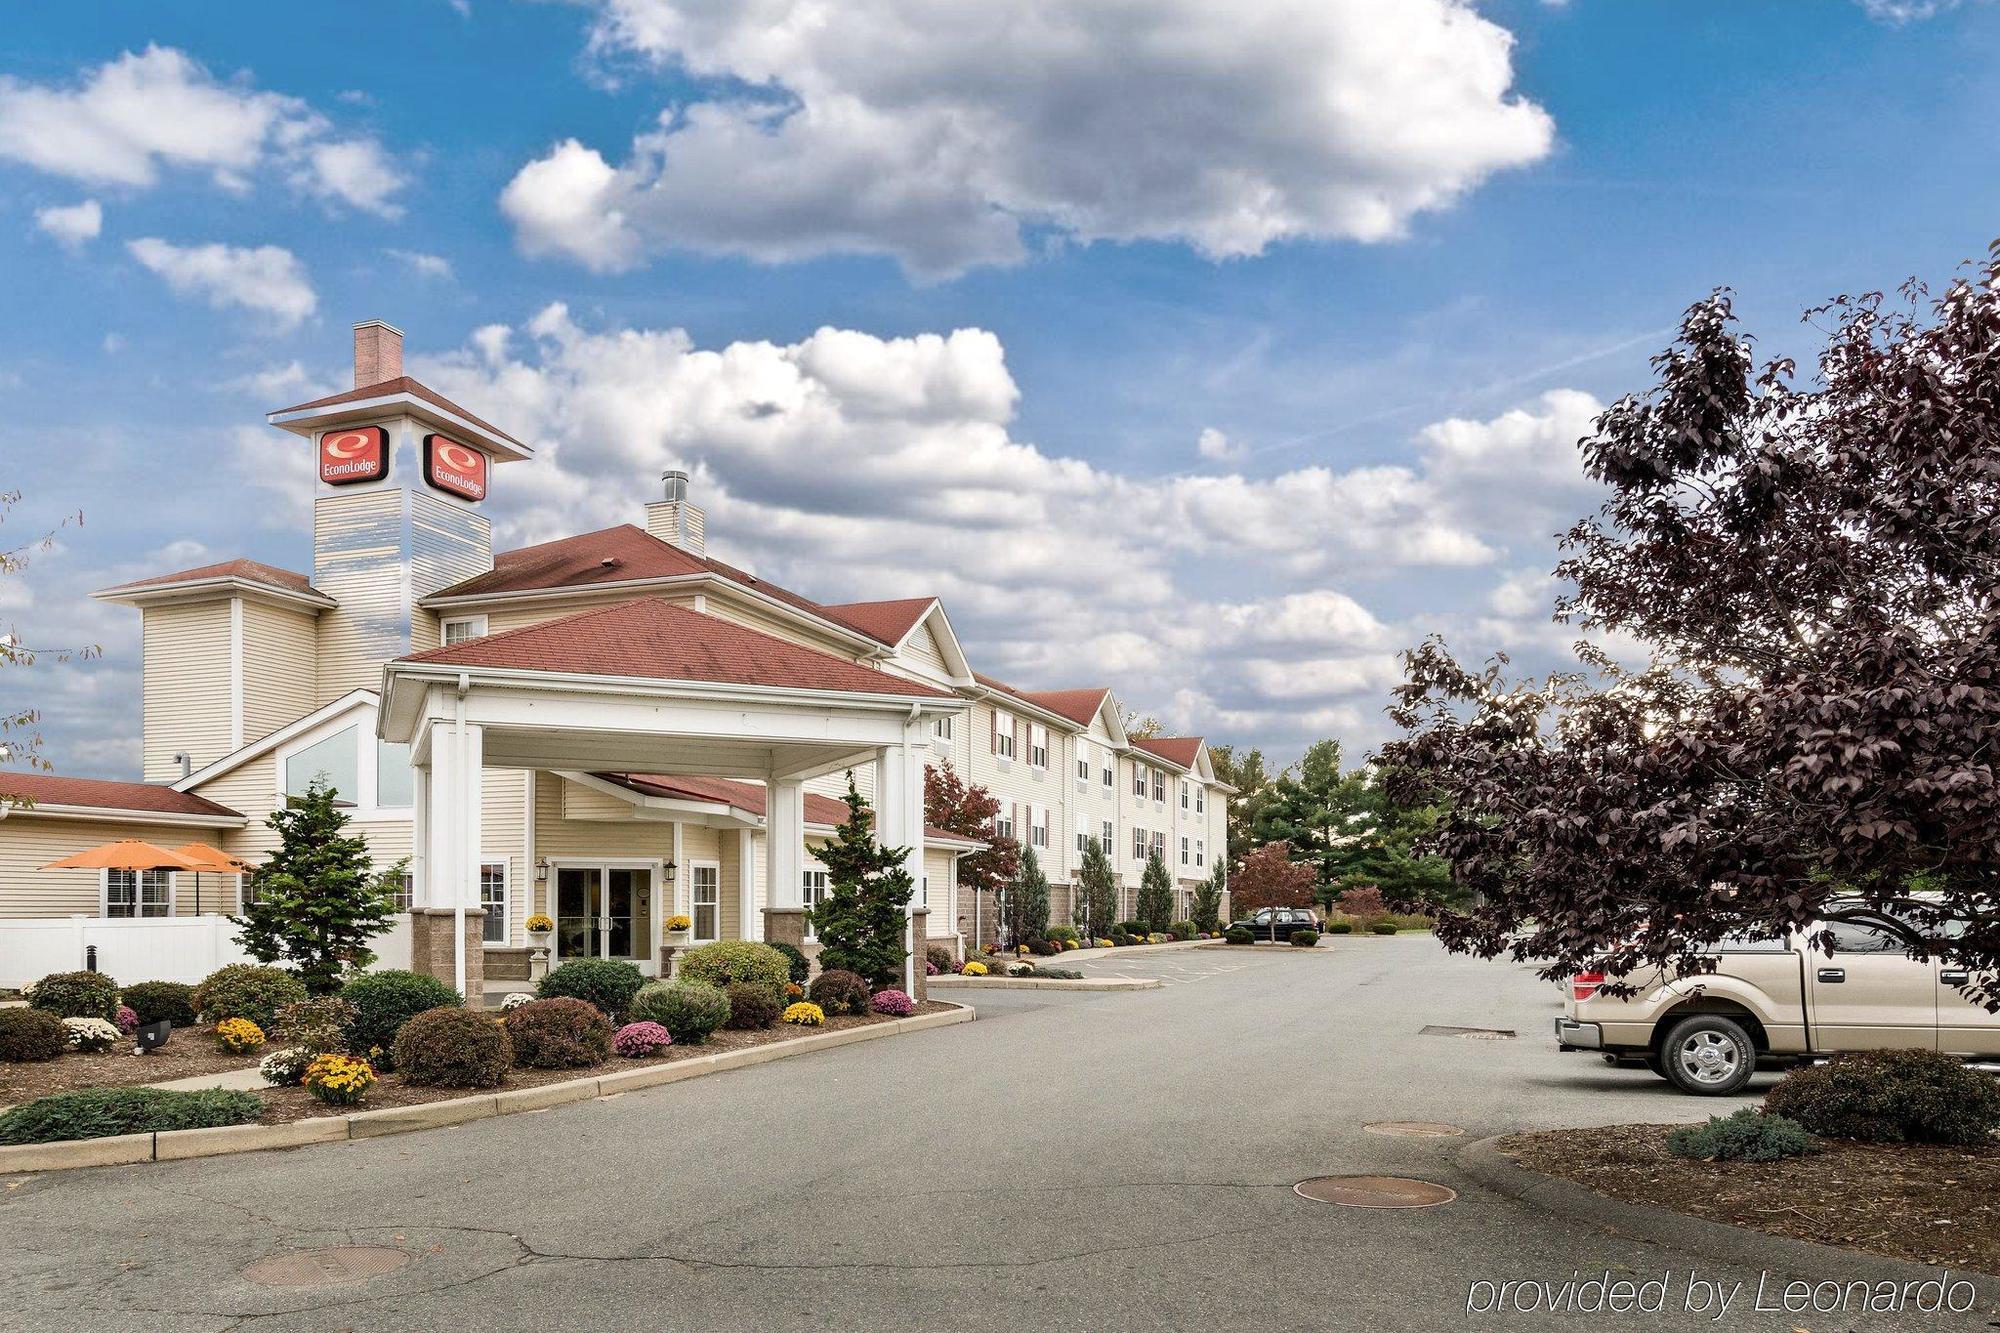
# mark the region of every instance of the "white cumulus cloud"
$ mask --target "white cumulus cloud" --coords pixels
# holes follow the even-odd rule
[[[523,249],[616,271],[672,247],[780,262],[839,252],[891,256],[915,274],[945,275],[1023,257],[1025,227],[1045,228],[1074,241],[1174,240],[1217,258],[1253,255],[1292,238],[1379,241],[1399,236],[1415,214],[1447,206],[1496,171],[1539,161],[1553,144],[1552,118],[1513,87],[1512,35],[1461,0],[1095,0],[997,0],[971,9],[953,0],[883,0],[830,15],[818,0],[598,0],[592,44],[598,54],[694,78],[702,93],[668,108],[613,161],[603,148],[568,138],[520,170],[500,199]]]
[[[141,188],[155,186],[164,170],[198,170],[232,193],[247,190],[261,172],[275,168],[297,190],[320,200],[386,216],[401,212],[390,198],[407,182],[380,144],[366,136],[345,136],[301,99],[254,88],[242,80],[220,81],[189,55],[172,47],[150,46],[84,71],[72,86],[0,77],[0,155],[51,174],[91,184]]]
[[[181,247],[159,238],[147,237],[130,242],[127,249],[139,263],[162,278],[176,294],[201,297],[216,308],[239,307],[267,316],[281,329],[290,329],[315,313],[318,299],[302,263],[288,250],[278,246],[238,247],[215,243]]]
[[[78,250],[101,233],[103,217],[101,205],[94,199],[87,199],[77,204],[38,209],[34,214],[37,227],[67,249]]]

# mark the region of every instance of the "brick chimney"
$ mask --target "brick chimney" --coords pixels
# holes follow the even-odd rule
[[[662,472],[664,498],[646,505],[646,528],[650,534],[698,557],[704,555],[704,515],[702,510],[688,500],[688,474],[678,469]]]
[[[354,388],[366,387],[402,377],[402,331],[381,320],[370,320],[354,325]]]

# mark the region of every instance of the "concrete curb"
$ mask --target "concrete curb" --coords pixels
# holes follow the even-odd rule
[[[272,1125],[256,1124],[136,1134],[44,1144],[0,1146],[0,1174],[76,1169],[259,1151],[398,1134],[595,1099],[861,1042],[910,1034],[975,1021],[977,1012],[969,1005],[940,1000],[955,1007],[951,1012],[933,1013],[848,1030],[820,1033],[765,1045],[530,1087],[419,1104],[323,1116]]]
[[[1006,989],[1041,989],[1110,992],[1147,990],[1161,988],[1162,982],[1153,978],[1094,978],[1074,979],[992,976],[985,977],[955,975],[926,978],[926,983],[929,988]]]
[[[1141,956],[1146,954],[1203,948],[1226,943],[1218,940],[1202,941],[1197,940],[1148,945],[1131,945],[1109,948],[1086,947],[1048,956],[1047,961],[1059,966],[1068,966],[1071,960],[1088,961],[1109,957]],[[938,979],[930,978],[933,983]]]
[[[1713,1262],[1804,1278],[1904,1282],[1935,1279],[1942,1270],[1914,1262],[1784,1237],[1699,1218],[1654,1205],[1627,1202],[1596,1193],[1582,1185],[1523,1167],[1498,1149],[1502,1135],[1466,1144],[1456,1155],[1457,1166],[1477,1184],[1539,1210],[1631,1240],[1674,1248]],[[1951,1270],[1975,1284],[1982,1309],[2000,1298],[2000,1276]]]

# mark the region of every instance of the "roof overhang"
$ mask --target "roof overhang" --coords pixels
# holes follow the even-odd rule
[[[107,823],[209,828],[242,828],[250,821],[244,816],[181,814],[152,810],[141,810],[38,802],[30,805],[18,805],[0,800],[0,818],[45,818]]]
[[[518,461],[533,457],[533,449],[404,389],[391,393],[318,407],[282,410],[266,414],[271,425],[308,439],[324,430],[367,423],[391,416],[406,416],[480,448],[500,461]]]
[[[317,613],[336,608],[338,604],[334,599],[316,590],[301,590],[234,575],[226,575],[200,579],[121,586],[92,592],[90,597],[106,602],[144,607],[148,606],[205,601],[238,597]]]
[[[981,698],[1005,707],[1008,711],[1021,713],[1067,733],[1079,733],[1085,730],[1072,719],[1038,705],[1018,695],[986,685],[975,680],[972,684],[962,687],[963,691],[977,698]]]

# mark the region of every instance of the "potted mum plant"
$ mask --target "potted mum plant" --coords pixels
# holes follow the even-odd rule
[[[692,923],[690,917],[684,914],[674,914],[666,919],[664,926],[666,943],[677,946],[685,944],[688,940]]]
[[[547,945],[555,924],[547,914],[535,913],[526,918],[525,927],[532,946],[540,948]]]

